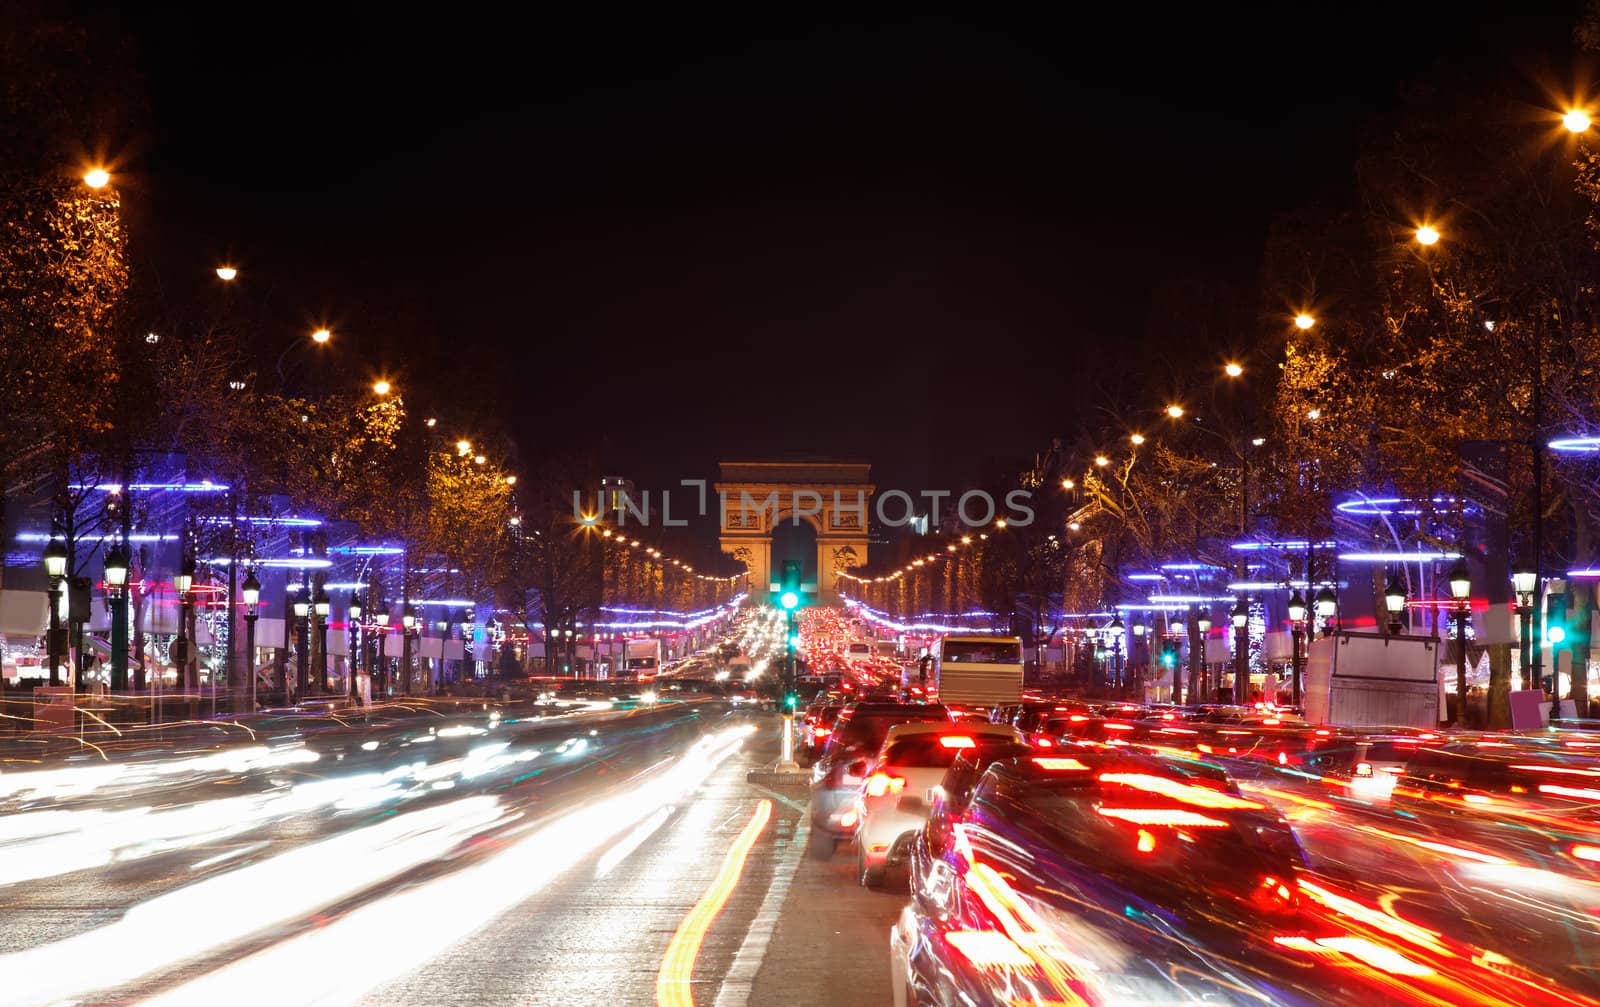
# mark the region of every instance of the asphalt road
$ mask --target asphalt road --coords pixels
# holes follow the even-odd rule
[[[886,933],[899,901],[855,887],[845,854],[825,865],[802,858],[804,789],[757,787],[744,775],[776,757],[773,719],[706,702],[623,715],[499,724],[477,715],[316,732],[252,744],[145,750],[120,762],[78,761],[0,770],[0,962],[8,1003],[528,1004],[770,1003],[796,996],[833,1005],[887,1002]]]

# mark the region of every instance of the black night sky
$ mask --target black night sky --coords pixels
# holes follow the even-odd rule
[[[125,184],[156,226],[141,237],[171,275],[231,258],[306,298],[306,315],[330,318],[408,387],[447,380],[439,397],[497,402],[529,460],[578,442],[593,447],[606,468],[655,484],[706,472],[718,457],[805,452],[871,459],[883,484],[950,486],[1006,468],[1095,417],[1110,391],[1248,349],[1184,331],[1162,289],[1254,290],[1265,226],[1272,216],[1349,179],[1360,124],[1435,61],[1470,62],[1524,85],[1570,60],[1573,4],[1541,13],[1473,13],[1455,5],[1302,5],[1248,9],[1226,22],[1213,6],[1177,19],[1143,5],[1047,20],[828,22],[775,13],[691,14],[517,15],[432,8],[424,18],[280,8],[144,10],[116,15],[137,51],[154,122],[150,134],[124,140]]]

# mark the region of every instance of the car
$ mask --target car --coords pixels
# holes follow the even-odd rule
[[[875,767],[878,752],[890,728],[896,724],[914,722],[952,723],[943,705],[863,702],[845,708],[841,713],[819,759],[812,768],[809,853],[820,860],[831,857],[840,841],[852,838],[858,823],[856,798],[862,783]]]
[[[799,745],[801,758],[808,763],[815,761],[820,755],[841,713],[845,708],[844,704],[839,702],[830,702],[810,707],[804,717],[800,733]]]
[[[1236,785],[1217,768],[1124,749],[1080,746],[995,761],[987,766],[957,758],[934,795],[928,822],[911,843],[911,898],[891,932],[891,969],[896,1007],[948,1007],[984,1003],[1311,1003],[1305,997],[1279,998],[1236,963],[1243,960],[1280,963],[1290,980],[1305,970],[1275,949],[1271,938],[1298,919],[1298,884],[1307,861],[1291,828],[1274,810],[1241,796]]]
[[[890,728],[877,757],[875,770],[863,781],[857,804],[858,828],[856,836],[858,881],[866,887],[882,887],[889,875],[902,875],[911,839],[925,822],[932,793],[958,756],[992,759],[1005,756],[1025,756],[1031,752],[1017,729],[1008,726],[979,722],[957,722],[954,726],[935,722],[899,724]]]

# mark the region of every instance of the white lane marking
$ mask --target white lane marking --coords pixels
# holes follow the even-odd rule
[[[785,804],[801,811],[796,830],[779,856],[762,903],[719,989],[714,1007],[744,1007],[749,1003],[755,980],[763,963],[790,887],[809,838],[809,817],[803,805],[770,791],[765,791]]]

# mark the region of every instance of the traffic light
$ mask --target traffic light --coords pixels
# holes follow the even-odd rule
[[[783,709],[785,714],[791,715],[796,711],[798,703],[798,695],[793,692],[787,692],[783,698]]]
[[[801,606],[802,600],[801,564],[797,561],[787,560],[783,562],[781,579],[778,585],[777,604],[786,611],[792,611]]]
[[[1161,657],[1160,659],[1163,666],[1170,669],[1176,667],[1178,658],[1178,646],[1176,641],[1172,640],[1163,641]]]

